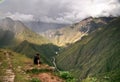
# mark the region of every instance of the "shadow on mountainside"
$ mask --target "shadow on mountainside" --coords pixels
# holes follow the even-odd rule
[[[40,56],[42,60],[42,62],[47,63],[51,65],[52,63],[51,62],[51,58],[56,55],[56,52],[59,51],[59,47],[55,45],[51,44],[45,44],[39,45],[31,43],[25,40],[26,41],[24,41],[20,44],[12,49],[14,50],[14,51],[19,53],[24,54],[28,57],[33,58],[36,53],[40,53]]]
[[[14,38],[15,34],[12,32],[8,30],[5,31],[5,30],[0,29],[0,47],[1,47],[13,44],[12,42]]]

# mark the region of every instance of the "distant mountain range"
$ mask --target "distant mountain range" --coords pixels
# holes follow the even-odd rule
[[[8,35],[8,38],[10,34],[11,38],[13,36],[14,37],[14,41],[16,41],[14,44],[17,42],[19,43],[25,40],[27,40],[27,41],[32,43],[39,44],[48,43],[49,41],[36,33],[31,30],[20,21],[14,21],[10,18],[7,18],[0,20],[0,27],[1,31],[5,31],[6,33],[6,30],[9,34],[4,33],[7,35],[5,35],[6,37],[1,36],[1,37],[6,38]],[[3,35],[2,33],[1,35]],[[1,39],[2,41],[2,38]]]
[[[79,41],[78,41],[65,49],[59,53],[59,54],[56,58],[57,65],[59,69],[71,71],[75,77],[79,79],[79,82],[84,79],[85,80],[81,82],[119,82],[120,80],[120,17],[112,20],[108,23],[107,24],[104,22],[106,24],[104,27],[100,27],[95,30],[87,35],[89,36],[85,36]],[[97,81],[92,81],[95,79]]]
[[[53,57],[55,59],[54,64],[56,63],[57,67],[61,70],[70,71],[73,75],[78,81],[76,82],[120,82],[120,31],[120,17],[115,17],[117,18],[111,17],[106,17],[94,18],[90,17],[70,26],[64,27],[58,27],[58,29],[56,29],[56,27],[51,30],[45,30],[43,32],[39,31],[40,33],[41,34],[37,34],[38,31],[34,32],[36,30],[34,29],[39,30],[40,29],[36,29],[38,25],[39,27],[40,22],[35,28],[35,29],[32,26],[33,32],[30,28],[20,21],[15,21],[9,18],[7,18],[0,20],[0,48],[7,48],[11,49],[16,52],[21,53],[29,57],[33,58],[34,54],[39,53],[40,53],[41,59],[43,62],[52,65],[52,61]],[[48,27],[44,28],[48,29]],[[58,26],[60,25],[55,25]]]
[[[35,32],[39,33],[47,31],[51,29],[58,29],[62,28],[66,26],[68,26],[68,24],[64,24],[52,23],[47,23],[39,21],[31,21],[27,22],[24,22],[25,25],[29,27],[29,28]]]
[[[87,18],[77,23],[70,26],[64,27],[64,28],[49,30],[45,32],[40,33],[45,37],[47,38],[55,44],[59,46],[65,46],[73,43],[79,40],[84,36],[92,32],[96,29],[100,27],[102,27],[107,24],[112,20],[115,18],[111,17],[108,17],[94,18],[91,17]]]
[[[42,58],[43,58],[44,62],[50,63],[50,58],[55,55],[56,55],[55,53],[58,49],[58,47],[52,44],[51,43],[49,40],[43,37],[29,29],[25,24],[20,21],[15,21],[10,18],[7,18],[0,20],[0,47],[3,48],[9,48],[17,52],[27,55],[28,57],[32,57],[35,55],[33,54],[40,53]]]

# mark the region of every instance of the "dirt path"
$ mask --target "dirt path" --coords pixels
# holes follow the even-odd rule
[[[38,77],[41,81],[42,82],[65,82],[63,80],[56,76],[50,73],[41,73],[37,75],[34,77]]]
[[[8,67],[10,67],[6,69],[5,76],[3,78],[3,82],[14,82],[15,74],[13,71],[12,67],[11,58],[10,60],[10,55],[6,50],[5,54],[8,62]]]
[[[39,80],[42,82],[66,82],[64,80],[54,74],[55,68],[56,67],[51,67],[51,66],[44,64],[39,65],[41,66],[31,67],[27,67],[24,69],[30,70],[34,69],[43,70],[50,70],[48,71],[42,72],[38,74],[34,74],[30,77],[35,78],[41,79]]]

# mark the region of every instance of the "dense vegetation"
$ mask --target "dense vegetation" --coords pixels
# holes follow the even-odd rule
[[[120,78],[118,77],[120,74],[118,71],[120,70],[117,69],[120,69],[120,37],[120,18],[118,18],[112,21],[103,28],[102,27],[97,29],[97,30],[91,33],[87,36],[82,38],[82,40],[77,42],[64,50],[60,55],[56,57],[57,59],[57,64],[60,69],[64,70],[68,70],[72,72],[75,77],[79,78],[79,80],[84,79],[89,76],[90,77],[95,76],[101,74],[106,74],[103,77],[108,74],[110,77],[109,82],[118,82],[118,79],[120,82]],[[113,79],[118,78],[114,81],[112,81],[112,77]],[[83,81],[86,82],[90,82],[88,81]],[[99,77],[96,79],[100,79]],[[114,73],[112,72],[113,70],[114,72]],[[114,70],[119,70],[117,71]],[[107,81],[102,81],[105,82]]]
[[[52,64],[51,60],[54,55],[55,57],[56,53],[54,52],[58,51],[59,47],[56,46],[52,44],[46,44],[38,45],[31,43],[30,43],[27,41],[23,41],[21,44],[15,47],[14,48],[13,50],[20,53],[27,55],[27,57],[33,58],[33,57],[36,53],[40,53],[41,61],[44,63]]]
[[[51,65],[52,64],[51,59],[55,56],[57,55],[56,60],[57,65],[59,69],[67,71],[71,71],[70,72],[61,72],[60,71],[59,76],[69,82],[76,82],[76,80],[84,82],[119,82],[120,80],[120,59],[120,31],[120,18],[116,18],[103,27],[95,28],[90,33],[88,36],[84,36],[81,40],[74,43],[67,47],[68,48],[62,49],[59,53],[57,52],[61,49],[59,47],[50,43],[50,41],[37,34],[33,32],[22,24],[21,22],[14,22],[14,21],[10,19],[4,20],[4,24],[6,25],[2,25],[2,23],[0,23],[0,34],[0,47],[3,48],[9,48],[17,52],[22,54],[24,54],[20,56],[19,54],[12,52],[14,56],[11,56],[11,62],[12,62],[14,66],[12,66],[16,69],[20,66],[24,67],[26,62],[30,61],[32,63],[30,59],[26,57],[28,57],[32,58],[36,53],[40,53],[41,59],[43,63],[47,63]],[[0,52],[0,64],[2,61],[2,67],[0,67],[2,71],[0,71],[0,74],[4,76],[5,72],[3,69],[7,69],[8,67],[7,61],[4,60],[5,56],[4,54],[4,50]],[[16,74],[15,82],[16,81],[27,82],[28,80],[24,75],[24,74],[19,72],[19,70],[14,70]],[[74,26],[69,28],[73,33],[72,35],[70,32],[70,38],[72,41],[71,36],[75,38],[73,34],[76,30],[78,32],[78,28],[82,24],[78,24],[77,28]],[[39,80],[35,78],[34,78],[30,81],[35,82]],[[69,32],[69,31],[66,27],[66,30],[64,30],[65,33]],[[37,72],[45,71],[47,70],[37,70]],[[82,25],[88,23],[83,21]],[[81,30],[86,32],[87,29],[85,30],[86,29],[81,29]],[[56,35],[61,35],[58,31]],[[94,19],[95,24],[97,24],[96,20]],[[87,24],[87,28],[90,26]],[[17,24],[17,30],[15,29]],[[59,41],[58,37],[56,41]],[[65,40],[63,39],[62,38],[63,43]],[[74,30],[72,30],[74,28],[76,29]],[[76,77],[76,79],[74,78],[72,77]],[[2,78],[0,78],[1,82]],[[32,70],[35,71],[36,73],[36,70]],[[93,23],[94,22],[90,23],[93,24]],[[97,25],[100,26],[102,25]]]

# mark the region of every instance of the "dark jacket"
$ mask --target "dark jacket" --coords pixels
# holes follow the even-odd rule
[[[35,57],[34,55],[34,64],[40,64],[40,57],[36,55]],[[39,62],[38,63],[38,61],[39,61]]]

